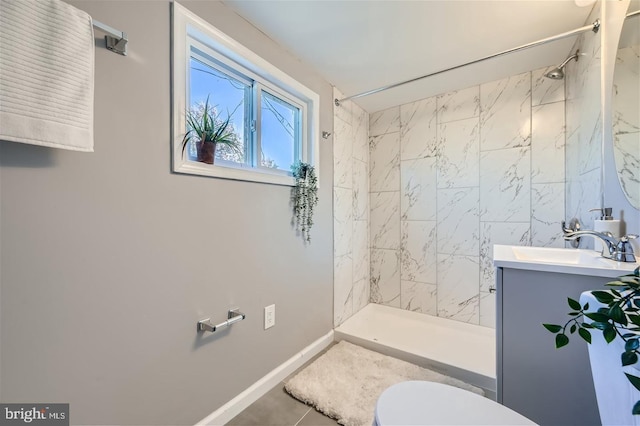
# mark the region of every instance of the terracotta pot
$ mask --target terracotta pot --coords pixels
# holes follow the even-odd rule
[[[215,153],[216,147],[216,143],[204,142],[198,141],[200,142],[196,142],[197,156],[197,161],[202,162],[208,164],[214,164]]]

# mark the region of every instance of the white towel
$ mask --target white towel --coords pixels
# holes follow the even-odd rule
[[[59,0],[0,0],[0,140],[5,140],[87,152],[93,152],[94,43],[91,17],[86,13]]]

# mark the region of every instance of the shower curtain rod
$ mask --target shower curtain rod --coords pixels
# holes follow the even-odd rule
[[[633,12],[628,13],[625,17],[625,19],[638,15],[640,15],[640,9],[638,10],[637,10]]]
[[[583,26],[574,30],[563,33],[526,44],[478,59],[465,63],[415,78],[375,89],[339,99],[334,100],[335,105],[338,106],[344,101],[371,95],[430,77],[467,66],[508,54],[529,48],[545,44],[589,31],[597,33],[600,27],[600,20],[598,19],[590,25]]]

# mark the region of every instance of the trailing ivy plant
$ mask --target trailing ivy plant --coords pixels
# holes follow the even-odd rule
[[[588,343],[591,344],[591,331],[599,330],[608,344],[618,336],[625,342],[624,350],[621,355],[621,366],[633,365],[638,362],[640,343],[640,266],[632,274],[621,276],[605,285],[612,287],[607,291],[592,291],[593,296],[600,302],[608,306],[598,308],[597,312],[586,312],[589,308],[588,302],[583,306],[576,300],[568,297],[568,305],[573,310],[567,314],[571,317],[563,326],[554,324],[542,324],[546,329],[555,334],[555,344],[557,349],[569,344],[569,338],[567,334],[572,334],[577,331],[579,336]],[[633,387],[640,391],[640,377],[624,373]],[[632,415],[640,415],[640,401],[636,401],[632,409]],[[591,319],[591,324],[580,321],[584,317]]]
[[[314,167],[310,164],[298,161],[291,168],[293,176],[295,179],[295,185],[292,190],[292,202],[296,224],[296,228],[307,242],[310,242],[310,231],[313,225],[313,219],[314,209],[318,202],[317,189],[318,189],[317,180]]]

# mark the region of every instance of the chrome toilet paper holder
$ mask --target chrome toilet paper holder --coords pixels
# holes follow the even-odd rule
[[[208,318],[198,321],[197,326],[197,331],[200,332],[202,331],[215,332],[222,328],[225,328],[246,318],[246,315],[240,312],[238,308],[228,310],[227,320],[216,325],[212,324],[210,318]]]

